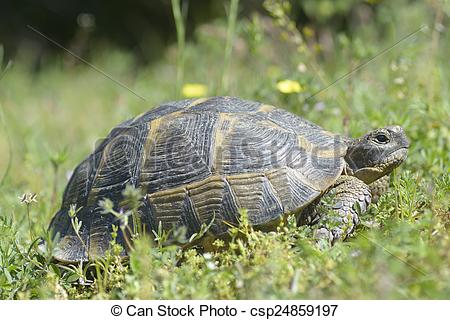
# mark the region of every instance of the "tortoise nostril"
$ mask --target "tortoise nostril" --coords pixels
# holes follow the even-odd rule
[[[403,140],[402,142],[404,147],[407,148],[409,148],[410,144],[409,140],[405,135],[402,140]]]

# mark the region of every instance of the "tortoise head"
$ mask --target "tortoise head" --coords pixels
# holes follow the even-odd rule
[[[356,139],[350,140],[347,152],[345,159],[347,163],[347,168],[350,174],[355,176],[361,180],[368,184],[376,180],[389,173],[406,159],[409,145],[410,144],[401,126],[388,126],[388,127],[377,129],[372,131],[360,138]]]

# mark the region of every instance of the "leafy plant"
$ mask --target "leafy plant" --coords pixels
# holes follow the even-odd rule
[[[0,79],[0,101],[3,124],[7,125],[10,151],[1,147],[2,155],[13,154],[15,159],[8,165],[5,157],[0,159],[8,168],[7,178],[2,180],[0,196],[0,299],[348,299],[444,299],[450,297],[450,235],[450,178],[448,167],[450,161],[449,48],[448,33],[425,29],[378,59],[310,99],[306,99],[358,65],[375,48],[384,49],[424,23],[435,26],[437,9],[422,1],[379,1],[376,10],[364,3],[370,18],[362,25],[355,20],[349,29],[331,29],[323,40],[318,25],[310,23],[307,30],[294,19],[296,1],[268,1],[265,6],[267,13],[254,13],[249,22],[243,2],[227,3],[228,14],[195,30],[194,39],[178,46],[177,65],[183,80],[176,80],[171,49],[156,63],[136,69],[129,55],[113,48],[94,48],[92,60],[114,68],[135,81],[135,87],[150,91],[148,103],[142,104],[131,95],[82,67],[49,62],[34,74],[25,61],[19,61]],[[227,93],[275,105],[300,115],[330,131],[357,137],[372,128],[395,124],[403,126],[411,142],[407,161],[391,177],[390,188],[366,213],[352,238],[332,246],[317,246],[314,227],[297,227],[292,216],[269,233],[250,227],[244,211],[239,225],[231,225],[228,238],[208,239],[208,225],[189,239],[184,228],[165,231],[161,226],[156,230],[140,230],[140,206],[145,197],[142,191],[129,186],[122,195],[123,203],[102,202],[105,213],[115,218],[108,251],[103,258],[74,265],[63,265],[52,259],[52,249],[58,241],[46,231],[57,202],[52,195],[62,196],[70,168],[74,168],[92,149],[92,144],[115,124],[148,110],[148,106],[174,99],[174,84],[202,84],[190,88],[190,94],[196,96],[218,91],[217,80],[224,76],[222,63],[229,65]],[[80,208],[72,207],[67,218],[81,238]],[[21,208],[17,196],[30,189],[38,194],[38,203],[28,198]],[[129,258],[123,257],[124,249],[116,240],[120,232],[128,235]],[[185,23],[186,9],[181,1],[175,1],[179,6],[178,23]],[[327,55],[323,50],[324,39],[333,43],[333,55]],[[70,156],[59,147],[62,140],[70,149]],[[225,63],[225,46],[232,50]],[[230,25],[231,14],[236,14],[235,26]],[[209,250],[205,250],[202,241],[206,239]],[[332,9],[332,17],[341,9]]]

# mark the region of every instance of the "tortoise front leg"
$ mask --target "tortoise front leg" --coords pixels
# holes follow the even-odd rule
[[[377,203],[381,195],[386,193],[389,189],[390,175],[386,175],[368,185],[371,191],[372,197],[372,201],[373,203]]]
[[[358,214],[366,211],[371,201],[371,192],[369,186],[357,178],[352,176],[341,176],[322,199],[329,204],[325,204],[325,213],[322,213],[318,223],[319,227],[317,234],[318,237],[327,239],[332,243],[338,240],[343,240],[352,233],[359,222]]]

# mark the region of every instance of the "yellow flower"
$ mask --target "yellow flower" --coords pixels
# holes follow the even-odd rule
[[[282,93],[288,94],[293,93],[298,93],[302,91],[303,91],[303,89],[299,82],[292,80],[286,79],[288,80],[283,80],[278,82],[277,85],[277,89]]]
[[[206,85],[198,83],[188,83],[183,85],[182,89],[182,93],[184,97],[188,98],[203,97],[207,95],[207,93],[208,89]]]
[[[314,36],[315,34],[315,30],[308,26],[306,26],[303,28],[303,32],[305,36],[305,37],[310,38]]]

